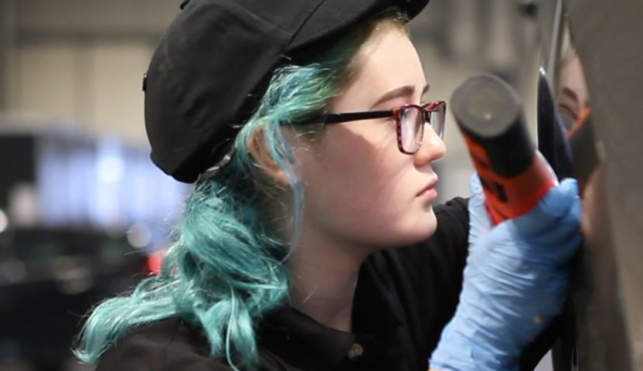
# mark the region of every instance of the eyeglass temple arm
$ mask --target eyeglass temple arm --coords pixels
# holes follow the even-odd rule
[[[367,112],[345,113],[334,113],[324,114],[316,117],[314,121],[319,121],[323,123],[328,124],[338,123],[352,121],[362,120],[379,118],[392,117],[394,116],[395,112],[394,110],[386,110],[384,111],[371,111]]]

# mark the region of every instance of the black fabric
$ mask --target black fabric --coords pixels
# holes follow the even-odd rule
[[[445,205],[436,207],[439,229],[430,240],[415,246],[382,251],[374,254],[363,264],[356,289],[353,313],[353,333],[347,333],[326,327],[307,316],[289,307],[285,307],[270,314],[257,326],[262,371],[298,371],[347,370],[426,371],[430,355],[438,343],[441,331],[455,312],[462,283],[462,275],[467,255],[468,217],[466,200],[454,199]],[[96,371],[154,371],[177,370],[187,371],[230,370],[223,360],[214,360],[208,357],[209,346],[201,331],[176,318],[140,328],[126,337],[104,355]],[[532,370],[552,344],[556,333],[555,329],[549,329],[524,352],[520,370]],[[352,359],[347,355],[355,343],[361,345],[364,354]]]
[[[273,70],[289,58],[296,56],[298,64],[305,62],[307,52],[313,51],[317,54],[333,39],[343,34],[353,26],[392,7],[399,9],[412,18],[422,10],[429,0],[193,0],[181,5],[182,10],[166,31],[155,51],[144,79],[146,129],[151,146],[153,162],[166,173],[183,182],[194,182],[200,174],[223,158],[240,126],[250,117],[265,89]]]

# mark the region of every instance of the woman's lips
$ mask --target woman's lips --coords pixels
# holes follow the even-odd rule
[[[436,187],[438,181],[437,177],[433,180],[416,195],[418,196],[436,198],[437,196],[437,191],[435,187]]]
[[[426,189],[417,196],[420,197],[424,197],[432,199],[432,200],[437,198],[438,194],[437,190],[434,188],[428,188]]]

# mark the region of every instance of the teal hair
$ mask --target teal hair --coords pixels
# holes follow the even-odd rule
[[[267,194],[274,190],[252,158],[248,147],[256,130],[261,129],[266,148],[287,176],[291,195],[295,243],[303,211],[303,191],[297,179],[297,164],[292,148],[284,133],[284,125],[293,125],[324,111],[346,82],[351,60],[370,32],[370,26],[352,33],[314,63],[302,66],[288,65],[276,70],[254,115],[241,129],[235,140],[236,154],[214,177],[198,182],[193,193],[188,197],[184,216],[176,232],[176,241],[166,254],[160,274],[145,279],[129,294],[107,300],[95,308],[85,324],[75,355],[83,362],[95,363],[105,351],[135,327],[172,317],[179,317],[192,324],[202,327],[210,343],[212,357],[223,358],[234,368],[256,369],[258,365],[258,351],[255,333],[255,323],[262,315],[286,303],[289,291],[289,273],[284,263],[290,253],[292,241],[283,241],[266,222],[267,218],[263,207]]]

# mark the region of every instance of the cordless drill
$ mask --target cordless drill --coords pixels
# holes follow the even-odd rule
[[[494,224],[519,216],[531,210],[548,191],[558,183],[545,161],[537,152],[529,135],[521,102],[516,92],[506,83],[499,78],[492,75],[481,75],[470,78],[457,88],[451,99],[452,112],[463,135],[486,196],[486,204]]]

